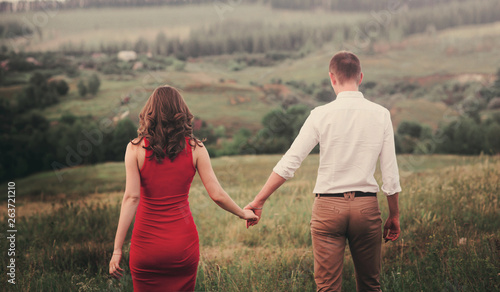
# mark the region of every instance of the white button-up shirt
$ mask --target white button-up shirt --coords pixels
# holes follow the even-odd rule
[[[378,192],[379,187],[374,176],[377,161],[379,156],[383,182],[382,189],[385,195],[392,195],[401,191],[395,151],[393,128],[389,111],[385,108],[364,98],[363,94],[358,91],[345,91],[338,94],[336,100],[312,110],[290,148],[274,168],[273,171],[287,180],[293,177],[295,172],[305,158],[316,145],[320,143],[320,161],[314,193],[341,193],[353,191]]]

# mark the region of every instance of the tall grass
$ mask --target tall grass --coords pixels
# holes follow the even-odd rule
[[[382,290],[387,291],[498,291],[500,287],[499,270],[500,220],[499,216],[500,172],[500,157],[420,156],[418,165],[410,171],[402,171],[402,191],[400,198],[402,235],[398,242],[383,244]],[[200,237],[201,254],[196,291],[315,291],[312,250],[309,227],[313,199],[312,192],[317,166],[317,156],[312,156],[305,160],[294,179],[288,182],[270,198],[266,204],[262,220],[257,226],[246,230],[243,221],[217,207],[207,196],[198,177],[193,183],[190,195],[190,204]],[[124,277],[119,281],[110,279],[107,275],[120,208],[119,204],[90,203],[79,206],[68,201],[62,208],[55,208],[49,213],[17,218],[17,284],[13,287],[6,284],[6,273],[2,272],[0,278],[4,287],[16,291],[132,291],[132,282],[128,265],[129,244],[124,245],[122,266],[125,270]],[[221,182],[230,195],[242,206],[251,199],[261,187],[279,156],[244,156],[214,159],[213,164]],[[346,251],[343,288],[347,291],[355,290],[354,269],[348,251]],[[379,196],[383,218],[387,218],[387,208],[384,196]],[[409,160],[410,156],[400,157],[400,166]],[[7,266],[7,258],[2,256],[1,267]],[[5,251],[8,247],[3,239],[0,247]],[[131,227],[126,242],[130,243]],[[20,193],[21,180],[17,184]],[[117,175],[114,180],[123,179]]]

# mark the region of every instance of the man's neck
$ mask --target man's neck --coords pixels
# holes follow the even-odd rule
[[[337,95],[342,92],[347,91],[358,91],[358,86],[355,84],[347,84],[337,87],[336,93]]]

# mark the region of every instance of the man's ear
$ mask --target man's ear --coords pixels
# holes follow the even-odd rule
[[[330,72],[329,73],[329,74],[332,86],[336,85],[337,83],[337,81],[334,74]]]
[[[358,85],[358,87],[361,83],[363,78],[363,74],[361,71],[360,76],[359,82]]]

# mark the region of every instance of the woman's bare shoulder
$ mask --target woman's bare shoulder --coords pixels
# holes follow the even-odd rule
[[[198,147],[199,146],[204,147],[203,141],[197,138],[194,138],[194,140]]]
[[[127,147],[131,149],[132,150],[136,151],[144,146],[145,146],[145,138],[142,139],[138,137],[133,139],[128,143]]]
[[[202,141],[196,138],[194,138],[194,139],[190,141],[190,144],[193,150],[194,151],[195,151],[200,148],[205,148],[205,147]]]

